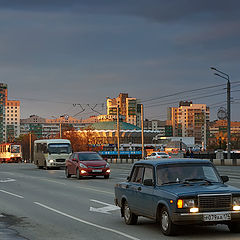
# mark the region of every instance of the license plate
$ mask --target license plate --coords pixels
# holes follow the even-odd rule
[[[217,214],[204,214],[203,217],[203,221],[224,221],[231,220],[231,214],[229,213],[223,213],[225,214],[219,213],[215,213]]]
[[[96,170],[92,170],[92,172],[102,172],[102,170],[94,169]]]

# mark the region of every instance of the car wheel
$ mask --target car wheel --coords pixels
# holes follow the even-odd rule
[[[81,178],[80,173],[78,167],[76,170],[76,175],[77,179],[80,179]]]
[[[176,234],[176,230],[177,226],[172,222],[168,211],[166,207],[164,207],[161,209],[160,216],[160,222],[161,230],[163,234],[169,236],[174,235]]]
[[[132,212],[129,207],[127,201],[125,201],[123,205],[123,216],[126,224],[128,225],[132,225],[137,224],[138,216],[133,213]]]
[[[230,231],[230,232],[237,233],[239,233],[240,231],[240,222],[233,222],[229,224],[228,223],[228,227]]]
[[[67,167],[65,169],[65,174],[67,178],[70,178],[71,176],[71,174],[69,174],[69,171]]]
[[[104,179],[109,179],[109,175],[104,175]]]

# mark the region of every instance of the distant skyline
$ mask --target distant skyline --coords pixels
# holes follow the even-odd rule
[[[210,106],[211,120],[217,119],[217,108],[226,106],[226,81],[214,75],[210,69],[211,65],[230,75],[230,80],[232,84],[232,121],[240,120],[240,13],[240,1],[236,0],[170,0],[123,0],[119,1],[105,0],[34,0],[0,0],[0,67],[1,77],[0,82],[8,84],[8,99],[21,101],[21,118],[26,118],[34,114],[46,118],[58,117],[64,113],[79,118],[85,118],[99,113],[106,114],[106,96],[113,98],[122,92],[141,100],[144,104],[145,118],[165,120],[167,116],[167,108],[177,106],[180,100],[191,100],[195,103],[205,103]],[[194,89],[201,89],[201,91],[189,91]],[[212,88],[202,89],[211,85]]]

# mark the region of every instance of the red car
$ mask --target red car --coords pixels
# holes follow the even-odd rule
[[[79,179],[84,176],[94,176],[92,177],[99,176],[104,176],[105,179],[108,179],[110,175],[110,165],[104,160],[102,158],[98,153],[94,152],[74,152],[66,162],[66,166],[65,171],[66,177],[69,178],[73,175],[75,175]]]

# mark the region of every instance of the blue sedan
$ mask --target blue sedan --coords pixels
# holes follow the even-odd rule
[[[138,216],[142,216],[153,219],[160,223],[161,232],[166,235],[175,235],[178,229],[181,225],[200,224],[208,225],[217,224],[226,224],[231,232],[240,232],[240,189],[224,184],[230,179],[226,176],[220,176],[213,164],[209,160],[186,159],[162,159],[160,160],[142,160],[137,162],[133,165],[131,173],[127,181],[116,184],[115,189],[115,204],[121,208],[121,214],[124,219],[126,224],[137,224]]]

